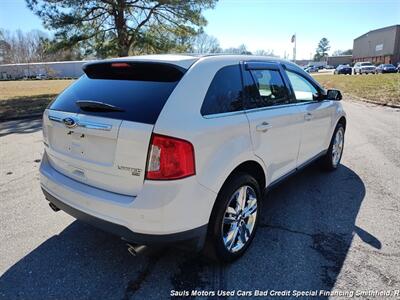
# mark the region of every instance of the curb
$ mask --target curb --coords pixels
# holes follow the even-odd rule
[[[398,109],[400,109],[400,105],[388,103],[375,102],[375,101],[363,98],[350,94],[345,93],[346,96],[351,99],[352,97],[355,101],[359,101],[363,102],[380,106],[388,107]],[[343,100],[345,100],[344,98]]]

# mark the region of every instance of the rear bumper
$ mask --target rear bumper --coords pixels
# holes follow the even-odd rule
[[[176,243],[190,240],[200,245],[204,240],[210,215],[216,196],[213,192],[200,185],[193,176],[179,181],[159,182],[145,181],[141,191],[137,196],[128,196],[105,191],[74,180],[56,171],[50,164],[45,153],[40,167],[40,178],[42,190],[48,200],[62,210],[76,218],[89,223],[104,230],[115,234],[133,243],[143,244]]]
[[[206,225],[190,230],[173,234],[157,235],[143,234],[134,232],[126,227],[93,216],[72,207],[66,204],[53,196],[43,188],[41,188],[47,200],[52,203],[60,209],[77,219],[108,232],[118,236],[132,243],[149,245],[154,244],[161,244],[185,242],[192,242],[195,247],[201,248],[207,231],[207,225]]]

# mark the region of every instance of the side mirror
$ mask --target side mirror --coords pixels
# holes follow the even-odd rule
[[[335,89],[329,89],[328,91],[327,89],[326,99],[329,100],[333,100],[338,101],[342,100],[342,95],[340,91]]]

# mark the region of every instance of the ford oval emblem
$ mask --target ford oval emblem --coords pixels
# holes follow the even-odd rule
[[[67,128],[73,128],[77,126],[77,125],[76,121],[72,118],[67,117],[69,118],[65,118],[64,117],[63,122]]]

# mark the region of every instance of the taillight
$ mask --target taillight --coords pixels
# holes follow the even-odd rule
[[[151,141],[148,158],[146,174],[146,179],[155,180],[164,180],[179,179],[190,176],[195,174],[194,148],[192,144],[185,140],[157,134],[153,134]]]

